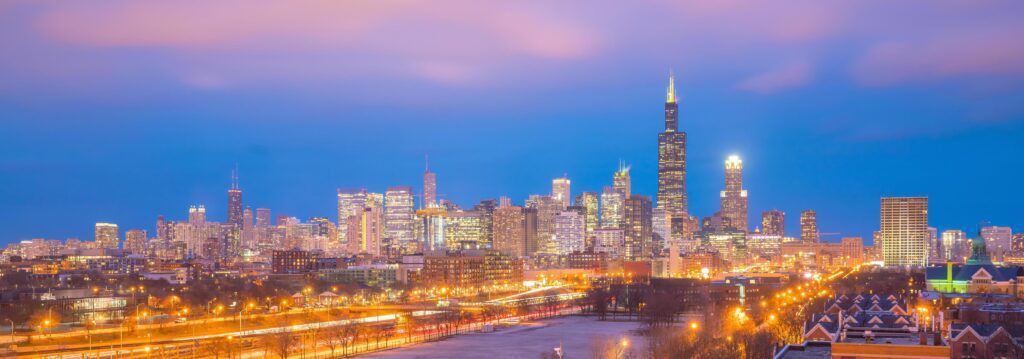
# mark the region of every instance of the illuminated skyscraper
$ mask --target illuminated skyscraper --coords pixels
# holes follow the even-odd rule
[[[481,221],[480,214],[475,211],[469,211],[458,210],[454,211],[449,211],[445,221],[445,240],[447,249],[481,249],[485,248],[483,228]]]
[[[964,231],[958,230],[946,230],[941,233],[941,237],[943,253],[943,258],[947,260],[958,261],[963,261],[965,257],[969,256],[967,237]]]
[[[928,210],[928,197],[881,197],[880,228],[883,261],[886,266],[927,266]]]
[[[389,187],[385,193],[385,237],[389,239],[392,245],[397,247],[403,253],[414,253],[419,250],[419,246],[415,239],[413,231],[414,217],[414,199],[411,187],[403,186]]]
[[[145,250],[147,241],[147,231],[142,229],[133,229],[126,231],[126,235],[124,245],[125,250],[133,254],[145,254]]]
[[[995,260],[1002,261],[1005,254],[1012,250],[1012,231],[1011,227],[999,226],[986,226],[981,228],[981,236],[984,240],[988,253]]]
[[[815,243],[819,242],[820,238],[819,232],[817,227],[816,212],[812,210],[805,210],[800,212],[801,241],[805,243]]]
[[[494,211],[493,220],[493,249],[517,257],[525,256],[525,215],[522,207],[512,205],[507,197],[502,197],[498,208]]]
[[[349,218],[356,215],[362,215],[363,210],[367,205],[367,191],[364,189],[337,189],[338,209],[338,222],[339,228],[338,232],[343,242],[349,232],[348,225],[350,223]]]
[[[624,214],[624,222],[625,258],[629,260],[642,260],[651,258],[652,254],[652,204],[648,196],[632,195],[626,202]]]
[[[571,197],[571,191],[570,187],[571,183],[569,179],[565,177],[553,179],[552,184],[552,191],[551,196],[555,199],[561,202],[563,208],[570,206]]]
[[[631,190],[630,167],[625,165],[624,163],[620,163],[618,170],[614,173],[613,178],[613,189],[619,191],[623,193],[625,198],[626,199],[630,198]]]
[[[189,224],[196,226],[200,226],[205,225],[206,221],[205,207],[202,204],[197,206],[190,206],[189,211]]]
[[[479,214],[482,233],[481,242],[489,249],[493,242],[493,216],[498,204],[496,200],[492,199],[485,199],[474,205],[473,210]]]
[[[599,227],[599,199],[597,193],[593,192],[584,192],[576,197],[576,205],[584,208],[585,224],[585,231],[587,236],[590,237],[593,231]]]
[[[557,213],[555,220],[555,228],[554,232],[555,252],[560,255],[566,255],[575,252],[582,252],[585,248],[585,219],[583,215],[577,211],[573,210],[567,210]]]
[[[623,193],[615,190],[611,187],[605,186],[601,196],[600,212],[601,218],[600,228],[622,228],[624,223],[625,209],[625,197]]]
[[[673,243],[670,231],[671,227],[671,220],[667,212],[662,208],[654,208],[652,211],[652,236],[653,246],[652,248],[655,254],[659,253],[664,249],[669,248],[670,244]]]
[[[742,188],[742,173],[743,169],[741,160],[737,155],[732,155],[725,161],[725,188],[720,194],[720,210],[723,217],[728,219],[734,229],[745,231],[749,231],[748,220],[748,202],[747,191]]]
[[[554,232],[554,223],[556,215],[566,208],[562,206],[563,202],[553,197],[549,196],[531,195],[526,202],[526,207],[537,209],[537,251],[543,254],[554,254],[556,250],[553,240]]]
[[[785,220],[784,222],[785,215],[782,211],[775,209],[763,212],[762,213],[762,218],[761,225],[763,234],[777,236],[781,238],[785,236]]]
[[[267,208],[257,208],[255,214],[256,212],[255,219],[255,223],[256,227],[267,227],[271,226],[271,210]]]
[[[672,218],[684,218],[688,213],[686,183],[686,133],[678,130],[678,106],[674,83],[674,76],[670,75],[665,106],[665,130],[658,137],[659,148],[658,167],[658,187],[656,199],[658,207],[665,209]]]
[[[95,223],[95,240],[97,247],[102,248],[117,249],[120,245],[120,241],[118,235],[118,228],[117,224],[107,223]]]
[[[424,173],[423,202],[420,208],[429,208],[437,205],[436,188],[436,173],[429,171],[429,162],[427,159]]]
[[[237,167],[232,173],[232,180],[231,187],[228,191],[228,203],[227,224],[234,225],[236,229],[241,229],[243,226],[243,210],[242,191],[238,185],[238,180]]]

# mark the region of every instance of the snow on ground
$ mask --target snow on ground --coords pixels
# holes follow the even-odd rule
[[[591,358],[592,341],[610,337],[620,341],[623,337],[628,338],[630,350],[639,350],[643,345],[643,340],[635,331],[641,324],[634,322],[602,322],[590,317],[567,317],[522,324],[511,328],[503,328],[491,333],[479,333],[465,334],[437,342],[419,344],[407,347],[368,355],[364,358],[391,359],[405,358],[414,359],[440,358],[531,359],[539,358],[542,353],[549,352],[561,342],[568,358]]]

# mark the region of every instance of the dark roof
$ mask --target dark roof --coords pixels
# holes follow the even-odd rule
[[[1015,280],[1021,267],[1014,266],[1000,267],[990,264],[968,264],[966,265],[955,265],[952,267],[953,275],[953,280],[962,281],[969,281],[979,270],[983,269],[991,275],[993,280],[1002,282]],[[943,266],[926,267],[926,280],[945,280],[947,277],[947,268]]]

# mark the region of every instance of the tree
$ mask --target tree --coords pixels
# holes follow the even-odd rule
[[[280,358],[284,359],[288,357],[288,355],[294,348],[299,341],[288,329],[280,329],[263,337],[264,344],[268,351],[278,355]]]
[[[332,358],[336,356],[336,350],[345,344],[346,337],[342,326],[332,326],[325,329],[320,337],[320,342],[330,349]]]

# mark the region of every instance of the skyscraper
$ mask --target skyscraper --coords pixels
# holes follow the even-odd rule
[[[480,217],[481,231],[482,229],[481,240],[482,244],[489,249],[493,242],[493,215],[498,205],[497,201],[493,199],[484,199],[474,206],[473,210],[477,212]]]
[[[97,247],[102,248],[116,249],[119,248],[120,242],[118,235],[118,228],[117,224],[109,223],[95,223],[95,240]]]
[[[570,185],[571,183],[569,179],[564,177],[553,179],[552,184],[552,191],[551,196],[562,203],[562,208],[567,207],[571,205],[571,192]]]
[[[777,236],[781,238],[786,236],[784,231],[785,223],[784,219],[785,215],[782,211],[775,209],[763,212],[762,213],[762,218],[761,225],[763,234]]]
[[[338,216],[339,236],[343,242],[349,231],[348,226],[350,222],[349,218],[356,215],[362,215],[367,202],[367,191],[364,189],[337,189],[338,211]]]
[[[1012,250],[1012,231],[1011,227],[999,226],[986,226],[981,228],[981,236],[984,240],[988,252],[995,260],[1002,261],[1005,254]]]
[[[880,220],[880,231],[883,261],[886,266],[927,266],[928,210],[928,197],[882,197],[881,201]]]
[[[625,200],[623,193],[615,190],[611,187],[605,186],[601,195],[600,212],[601,222],[600,224],[601,228],[621,228],[624,222]]]
[[[970,254],[967,245],[967,237],[964,231],[958,230],[946,230],[941,233],[941,237],[943,253],[943,258],[947,260],[961,261]]]
[[[133,229],[126,231],[126,235],[124,245],[125,250],[134,254],[145,254],[145,250],[147,239],[147,231],[143,229]]]
[[[658,207],[665,209],[672,218],[684,218],[688,213],[686,183],[686,133],[678,130],[678,109],[677,98],[674,85],[674,76],[670,74],[665,107],[665,130],[659,134],[658,139],[659,146],[658,161],[658,187],[656,199]]]
[[[588,237],[591,236],[592,232],[599,227],[599,198],[596,192],[584,192],[576,197],[576,205],[584,207],[585,225],[586,225],[585,230]]]
[[[437,205],[436,190],[436,173],[429,171],[429,162],[427,159],[424,173],[423,202],[420,208],[428,208]]]
[[[228,203],[227,224],[229,224],[240,230],[243,226],[243,210],[242,191],[238,185],[238,179],[237,168],[232,171],[232,178],[231,187],[228,191]]]
[[[257,208],[255,214],[256,212],[255,219],[255,223],[256,227],[267,227],[271,226],[271,210],[267,208]]]
[[[494,211],[493,218],[493,249],[517,257],[525,256],[525,215],[522,207],[512,205],[507,197],[502,197],[499,207]]]
[[[526,207],[537,209],[537,251],[543,254],[552,254],[556,252],[553,240],[554,232],[554,223],[556,215],[566,208],[562,206],[563,202],[553,197],[549,196],[531,195],[526,202]]]
[[[413,230],[414,222],[414,199],[411,187],[405,186],[395,186],[387,189],[384,200],[385,212],[384,216],[385,228],[385,237],[389,239],[391,244],[403,253],[415,253],[420,249],[416,242]]]
[[[196,226],[200,226],[205,225],[206,221],[205,207],[203,205],[193,206],[195,205],[189,207],[189,224]]]
[[[720,210],[723,217],[728,219],[734,229],[745,231],[749,230],[748,221],[748,204],[747,191],[742,188],[742,161],[738,156],[732,155],[725,161],[725,188],[720,194]]]
[[[625,258],[629,260],[642,260],[651,258],[652,252],[652,237],[653,233],[652,224],[652,204],[648,196],[632,195],[626,202],[624,214],[624,224]]]
[[[614,189],[623,193],[625,198],[628,199],[631,194],[631,190],[630,167],[620,162],[618,170],[614,173],[613,178],[613,189]]]
[[[800,214],[801,241],[805,243],[817,243],[820,239],[819,232],[817,227],[816,214],[815,210],[803,210]]]
[[[566,255],[575,252],[582,252],[585,248],[585,220],[583,215],[577,211],[573,210],[564,210],[557,214],[555,220],[555,228],[554,232],[555,252],[560,255]]]

